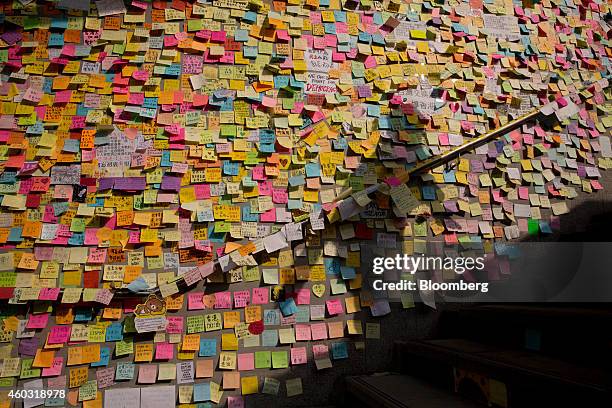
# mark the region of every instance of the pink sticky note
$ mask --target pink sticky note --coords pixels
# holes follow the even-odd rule
[[[268,181],[259,181],[258,184],[259,194],[262,195],[271,196],[272,194],[273,189],[272,185],[273,186],[272,182]]]
[[[129,234],[128,239],[128,243],[132,244],[136,244],[140,243],[140,231],[129,231],[128,234]]]
[[[307,355],[306,348],[304,347],[297,347],[291,349],[291,364],[293,365],[306,364],[307,362]]]
[[[57,103],[66,103],[70,102],[70,99],[72,92],[71,90],[66,90],[62,91],[56,92],[54,102]]]
[[[132,78],[133,78],[140,81],[146,81],[149,77],[149,73],[146,71],[142,70],[137,70],[132,73]]]
[[[243,354],[238,354],[238,362],[237,360],[238,366],[238,371],[254,370],[254,353],[241,353]]]
[[[268,107],[275,107],[276,105],[276,98],[269,97],[264,95],[262,99],[262,105]]]
[[[173,344],[169,343],[158,343],[156,346],[156,352],[155,356],[156,360],[169,360],[173,359],[174,353],[174,349]]]
[[[326,303],[327,310],[330,315],[334,315],[341,314],[344,312],[343,308],[342,303],[340,300],[336,299],[331,299],[333,300],[327,300]]]
[[[311,339],[311,328],[309,325],[305,324],[296,324],[295,327],[295,339],[298,341],[310,341]]]
[[[172,334],[181,334],[183,331],[183,317],[181,316],[169,316],[171,317],[167,317],[167,319],[168,323],[166,328],[166,332]]]
[[[254,305],[258,305],[265,304],[269,303],[269,289],[266,287],[259,287],[257,288],[253,288],[252,303]]]
[[[277,30],[275,31],[276,37],[277,39],[283,41],[288,41],[292,38],[289,35],[287,30]]]
[[[231,293],[226,291],[227,292],[221,292],[215,293],[215,303],[214,308],[217,309],[231,309]]]
[[[365,68],[373,68],[377,66],[377,64],[376,60],[374,56],[369,56],[365,59],[364,64]]]
[[[311,330],[311,334],[312,340],[318,340],[327,339],[327,325],[324,323],[315,323],[317,324],[312,324],[310,328]]]
[[[54,376],[59,376],[61,373],[63,365],[63,357],[59,356],[61,357],[55,357],[51,366],[52,367],[43,368],[42,371],[42,375],[43,377]]]
[[[401,183],[401,181],[396,177],[390,177],[386,179],[385,178],[385,183],[392,187],[396,187],[400,185]]]
[[[202,300],[203,292],[197,292],[195,293],[189,293],[188,296],[188,310],[200,310],[205,309],[205,307]]]
[[[296,303],[299,305],[305,305],[310,303],[310,290],[307,288],[303,288],[298,290],[297,291],[297,299]]]
[[[557,104],[561,107],[564,107],[568,105],[568,103],[566,99],[562,97],[561,97],[556,100]]]
[[[273,208],[265,212],[260,215],[260,221],[263,222],[275,222],[276,220],[276,208]]]
[[[145,364],[143,365],[139,365],[138,380],[138,384],[155,384],[157,377],[157,364]]]
[[[211,34],[211,39],[210,37],[211,42],[218,42],[222,43],[225,42],[226,38],[226,32],[224,31],[213,31]]]
[[[244,408],[245,406],[244,402],[244,398],[241,396],[228,396],[227,400],[227,404],[228,408]]]
[[[237,308],[243,308],[247,306],[250,302],[250,294],[249,290],[245,290],[241,291],[238,291],[234,292],[234,307]]]
[[[197,199],[200,200],[205,199],[209,199],[210,197],[210,185],[208,184],[200,184],[194,186],[195,194]]]
[[[329,350],[327,345],[323,344],[316,344],[315,346],[314,344],[312,348],[313,352],[313,356],[315,359],[319,359],[328,357],[329,353]]]
[[[131,104],[138,105],[142,105],[144,102],[144,93],[138,92],[136,93],[130,93],[128,97],[128,103]]]
[[[277,189],[273,189],[272,193],[273,203],[282,204],[286,204],[288,201],[288,194],[286,190]]]
[[[265,169],[263,166],[256,166],[251,170],[252,172],[252,179],[254,180],[261,181],[266,180]]]
[[[449,144],[449,138],[447,133],[442,133],[438,135],[440,145],[444,146],[448,146]]]
[[[48,322],[49,317],[49,313],[44,313],[42,314],[34,315],[30,315],[28,322],[26,326],[27,329],[41,329],[46,327]]]
[[[71,326],[53,326],[50,331],[47,340],[48,344],[62,344],[68,342],[70,336],[71,330]]]
[[[49,300],[56,301],[58,297],[60,292],[60,288],[42,288],[39,294],[39,300]]]

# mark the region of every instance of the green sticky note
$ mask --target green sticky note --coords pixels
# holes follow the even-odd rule
[[[214,231],[217,232],[230,232],[231,227],[231,223],[223,221],[217,221],[216,223],[215,221],[215,226]]]
[[[243,271],[243,280],[246,282],[255,281],[259,281],[260,279],[260,271],[258,266],[250,266],[252,267],[247,266],[245,271]]]
[[[91,400],[96,398],[97,388],[97,380],[91,380],[79,387],[78,400],[83,401]]]
[[[41,373],[41,369],[37,368],[32,368],[32,365],[34,360],[32,359],[22,359],[21,371],[20,375],[20,379],[40,377]]]
[[[205,328],[205,324],[204,317],[203,315],[190,315],[192,316],[187,316],[187,332],[188,334],[204,332]]]
[[[415,222],[414,225],[414,235],[418,237],[426,237],[427,235],[427,225],[426,221],[422,221],[424,222]]]
[[[537,220],[533,219],[529,219],[528,222],[528,231],[529,235],[537,235],[539,231],[539,223]]]
[[[11,377],[6,377],[8,378],[4,378],[0,379],[0,387],[8,387],[13,388],[14,386],[14,379]]]
[[[120,341],[116,343],[115,349],[115,353],[117,357],[125,355],[133,354],[134,350],[133,339],[129,338],[130,339],[125,339]]]
[[[235,137],[236,135],[236,125],[224,124],[220,126],[220,133],[221,137]]]
[[[271,352],[269,351],[259,351],[255,352],[255,367],[256,369],[265,368],[271,368]]]
[[[199,31],[203,29],[203,24],[201,19],[189,19],[188,22],[188,27],[187,31],[190,32],[195,31]]]
[[[272,361],[272,368],[287,368],[288,366],[288,355],[287,351],[275,351],[271,353]]]
[[[410,35],[412,39],[420,39],[424,40],[427,39],[427,34],[425,30],[410,30]]]

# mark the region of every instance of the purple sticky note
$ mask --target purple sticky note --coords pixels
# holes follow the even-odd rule
[[[109,178],[100,178],[99,181],[99,190],[105,190],[112,189],[114,185],[115,179],[116,178],[111,177]]]
[[[118,178],[115,180],[114,187],[115,190],[132,191],[141,191],[145,190],[146,186],[146,177],[129,177],[127,178]]]
[[[27,338],[20,340],[19,347],[18,351],[20,355],[25,356],[35,356],[37,351],[39,342],[38,338]]]
[[[180,189],[181,177],[171,176],[164,176],[162,180],[161,189],[164,190],[168,190],[179,191]]]

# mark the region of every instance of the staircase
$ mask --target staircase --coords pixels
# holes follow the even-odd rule
[[[425,408],[477,406],[492,406],[512,408],[551,407],[612,407],[612,307],[608,305],[507,305],[466,305],[443,311],[431,339],[395,341],[393,365],[391,369],[398,374],[377,377],[367,376],[352,377],[347,380],[347,390],[351,400],[361,402],[360,406]],[[440,397],[448,400],[425,398],[418,399],[418,395],[432,395],[434,388]]]

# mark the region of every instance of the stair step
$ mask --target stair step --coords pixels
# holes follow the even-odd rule
[[[534,406],[538,405],[527,405],[526,401],[534,400],[531,394],[536,393],[544,400],[565,402],[570,400],[579,400],[592,402],[611,401],[612,395],[612,374],[602,369],[582,366],[577,364],[527,351],[505,349],[499,346],[485,344],[461,338],[451,339],[397,341],[395,350],[398,367],[406,369],[406,373],[417,375],[422,372],[432,381],[438,376],[445,379],[456,369],[467,370],[503,383],[507,388],[512,402],[511,407]]]
[[[591,388],[598,391],[612,391],[612,378],[610,374],[603,370],[591,367],[586,367],[527,351],[515,350],[504,350],[500,348],[464,339],[437,339],[435,340],[399,341],[395,344],[402,350],[398,353],[418,354],[439,361],[444,361],[454,364],[468,364],[485,369],[500,376],[510,379],[514,376],[519,375],[564,383],[568,385]]]
[[[440,407],[465,408],[480,408],[484,406],[468,400],[447,390],[440,389],[425,381],[408,375],[389,374],[387,375],[368,375],[348,377],[346,381],[347,393],[351,403],[346,406],[353,406],[379,408],[436,408]]]

